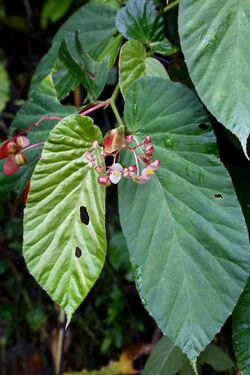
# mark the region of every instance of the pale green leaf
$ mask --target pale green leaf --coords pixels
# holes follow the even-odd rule
[[[144,44],[148,45],[152,42],[162,40],[164,37],[164,24],[163,17],[159,16],[156,11],[155,6],[152,0],[128,0],[125,6],[118,12],[116,20],[116,25],[118,30],[125,38],[130,39],[136,39]]]
[[[125,100],[125,123],[128,131],[140,142],[147,135],[151,135],[155,149],[154,157],[160,160],[161,166],[151,181],[143,185],[137,185],[133,181],[124,179],[119,185],[119,206],[121,222],[133,265],[135,278],[139,292],[145,306],[165,335],[183,350],[194,365],[198,355],[209,343],[231,313],[246,283],[249,271],[250,257],[248,235],[243,215],[229,175],[217,156],[216,142],[206,113],[199,101],[190,90],[178,83],[154,77],[143,77],[134,82],[130,87]],[[134,163],[132,156],[127,152],[122,160],[125,164]]]
[[[250,131],[250,77],[249,73],[250,67],[249,49],[248,47],[250,35],[250,2],[246,0],[212,0],[208,1],[200,0],[181,0],[179,10],[179,29],[182,48],[191,78],[200,97],[210,112],[226,127],[239,138],[246,154],[247,141]]]
[[[135,40],[130,40],[123,45],[120,52],[119,67],[119,82],[121,91],[124,97],[127,91],[130,84],[137,79],[142,76],[159,76],[168,79],[168,75],[163,65],[156,59],[151,57],[147,57],[146,50],[142,43]]]
[[[241,297],[233,314],[233,343],[235,355],[237,360],[237,364],[241,375],[249,375],[250,371],[250,279],[249,279],[246,287]]]
[[[105,223],[105,189],[97,183],[97,175],[94,169],[89,167],[83,160],[84,152],[91,149],[94,140],[101,142],[101,132],[94,124],[91,118],[78,115],[71,115],[59,122],[51,132],[44,146],[41,158],[36,167],[32,177],[30,190],[24,216],[24,238],[23,253],[28,269],[43,289],[45,289],[52,299],[66,311],[68,322],[77,308],[93,286],[102,269],[106,252]],[[81,207],[85,207],[89,218],[89,223],[82,222],[80,217]]]

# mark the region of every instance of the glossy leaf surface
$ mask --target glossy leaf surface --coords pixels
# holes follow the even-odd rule
[[[188,355],[193,364],[198,355],[209,343],[231,313],[243,289],[248,277],[250,258],[248,236],[243,216],[229,175],[217,156],[216,144],[206,113],[198,100],[190,90],[180,84],[154,77],[145,77],[137,80],[130,87],[126,97],[125,110],[125,123],[128,131],[140,142],[149,134],[155,147],[154,157],[160,160],[161,167],[149,182],[143,185],[137,185],[129,180],[123,180],[119,186],[119,205],[122,227],[128,246],[138,290],[145,306],[165,334]],[[124,155],[125,164],[129,164],[131,156]],[[204,299],[204,289],[207,295]]]
[[[182,48],[191,78],[201,99],[212,114],[226,127],[240,139],[243,148],[246,152],[247,139],[250,132],[250,95],[249,91],[250,81],[250,63],[248,46],[250,35],[250,2],[246,0],[213,0],[209,1],[197,0],[181,0],[179,10],[179,29]]]
[[[152,0],[147,1],[145,0],[128,0],[125,6],[118,12],[116,20],[116,26],[119,31],[125,38],[130,39],[135,39],[147,45],[151,42],[160,40],[164,38],[164,22],[162,17],[158,15],[156,11],[155,6]]]
[[[78,115],[71,115],[60,122],[51,132],[43,150],[41,158],[36,167],[32,177],[30,190],[24,215],[24,242],[23,253],[28,269],[42,287],[65,311],[69,322],[76,309],[86,296],[94,284],[102,269],[106,252],[105,223],[105,208],[104,203],[105,189],[97,184],[97,175],[94,169],[89,167],[83,160],[84,151],[90,151],[93,141],[102,139],[100,129],[93,125],[92,119]],[[81,219],[81,206],[88,212],[89,221],[85,223]]]

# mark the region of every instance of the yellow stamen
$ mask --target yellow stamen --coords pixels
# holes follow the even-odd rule
[[[151,176],[153,173],[153,169],[151,168],[147,168],[146,171],[147,176]]]
[[[116,177],[120,176],[121,172],[117,170],[116,169],[113,173],[115,177]]]

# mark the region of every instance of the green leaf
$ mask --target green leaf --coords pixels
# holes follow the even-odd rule
[[[179,29],[182,48],[191,78],[201,99],[212,114],[227,128],[238,137],[246,154],[247,141],[250,131],[250,94],[249,90],[250,82],[250,65],[249,52],[247,47],[250,36],[250,2],[246,0],[239,1],[231,0],[212,0],[208,2],[201,0],[181,0],[179,11]]]
[[[119,31],[125,38],[130,39],[136,39],[144,44],[148,45],[152,42],[162,40],[164,37],[164,22],[162,17],[157,14],[153,1],[139,0],[128,0],[125,6],[118,12],[116,20],[116,26]]]
[[[72,4],[74,0],[60,0],[60,2],[56,2],[53,0],[47,0],[44,5],[42,9],[41,18],[41,24],[44,29],[48,26],[49,22],[54,23],[56,22],[66,14]]]
[[[249,375],[250,369],[250,316],[250,279],[249,279],[245,289],[241,296],[239,301],[233,314],[233,343],[235,355],[237,360],[237,364],[241,375]]]
[[[56,92],[53,84],[51,75],[48,75],[36,88],[30,92],[29,97],[27,101],[18,112],[14,120],[11,125],[10,130],[11,134],[15,134],[33,125],[44,116],[52,116],[65,117],[74,112],[74,107],[68,106],[63,106],[58,100],[56,96]],[[3,169],[4,160],[0,160],[0,196],[4,199],[6,195],[11,191],[14,190],[20,193],[23,191],[33,172],[36,163],[40,155],[42,147],[37,147],[25,152],[29,162],[21,168],[18,172],[11,176],[6,176],[2,173]],[[32,129],[27,135],[31,144],[45,141],[53,127],[58,121],[48,121],[46,120],[37,127]]]
[[[147,57],[146,50],[142,43],[135,40],[132,40],[125,43],[122,47],[120,52],[119,67],[119,83],[122,94],[125,96],[127,92],[129,85],[137,79],[142,76],[157,76],[168,79],[168,75],[163,65],[157,60],[151,57]]]
[[[250,257],[248,235],[244,219],[229,175],[217,156],[216,144],[207,115],[199,101],[190,90],[180,84],[154,77],[143,77],[134,82],[127,93],[125,105],[125,122],[128,132],[134,135],[137,141],[143,140],[146,135],[151,135],[155,149],[154,157],[160,160],[162,166],[147,184],[139,185],[124,179],[119,185],[119,206],[121,222],[130,254],[139,293],[147,309],[163,332],[167,336],[186,353],[193,365],[198,355],[209,343],[231,313],[244,287],[248,276]],[[131,155],[126,153],[123,160],[124,164],[134,163]]]
[[[167,38],[165,38],[161,41],[157,41],[157,42],[150,43],[150,46],[155,53],[159,53],[165,55],[165,56],[169,56],[177,52],[178,50],[178,48],[173,45]]]
[[[122,37],[120,34],[116,34],[118,35],[112,37],[99,55],[97,59],[97,62],[100,62],[108,58],[108,65],[110,69],[111,69],[114,64],[119,51],[122,43],[123,38]]]
[[[154,347],[146,363],[144,370],[142,371],[142,375],[174,375],[178,373],[182,368],[186,357],[179,348],[174,345],[167,337],[162,337]]]
[[[211,366],[215,371],[220,372],[231,370],[233,369],[235,365],[231,358],[220,348],[214,344],[210,344],[206,349],[200,356],[198,360],[199,364],[207,364]]]
[[[87,53],[94,59],[96,59],[105,47],[113,35],[117,33],[115,26],[116,9],[104,3],[100,4],[91,2],[84,5],[70,17],[68,19],[58,31],[52,41],[52,46],[46,55],[41,60],[36,70],[32,80],[32,87],[35,88],[37,84],[49,74],[53,68],[61,66],[57,62],[58,53],[61,43],[65,38],[69,46],[74,45],[74,33],[79,30],[80,34],[80,39]],[[64,79],[58,80],[55,82],[57,83],[56,88],[59,99],[63,99],[70,91],[74,90],[79,83],[69,72],[65,73],[65,66],[63,66],[64,72]],[[67,90],[64,81],[67,81],[68,88]],[[56,73],[60,75],[60,68]]]
[[[0,89],[0,111],[1,113],[9,99],[9,80],[8,75],[6,70],[2,64],[0,64],[0,80],[1,84]]]
[[[41,286],[50,296],[55,301],[66,311],[68,322],[77,308],[93,286],[102,269],[106,252],[105,223],[105,189],[97,183],[97,175],[94,169],[89,167],[83,160],[84,151],[90,151],[94,140],[101,142],[102,138],[99,128],[94,125],[91,118],[78,115],[72,115],[59,122],[51,132],[44,146],[41,158],[36,167],[32,177],[30,190],[24,216],[24,237],[23,254],[28,268],[30,272]],[[81,207],[85,207],[89,218],[89,222],[83,223],[80,216]]]
[[[107,59],[99,63],[98,63],[87,54],[80,42],[78,32],[75,35],[75,48],[77,53],[78,59],[73,56],[70,51],[66,39],[62,43],[59,52],[60,57],[67,67],[69,71],[84,86],[91,97],[95,100],[97,99],[103,90],[107,79],[108,72],[108,68]]]

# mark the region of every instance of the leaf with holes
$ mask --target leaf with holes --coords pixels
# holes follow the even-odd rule
[[[164,37],[164,22],[163,17],[159,16],[156,11],[155,6],[152,0],[147,1],[145,0],[128,0],[126,4],[118,13],[116,19],[116,26],[119,31],[125,38],[130,39],[136,39],[144,44],[148,45],[152,42],[162,40]]]
[[[199,0],[181,0],[179,12],[179,29],[182,48],[191,78],[201,99],[212,114],[226,127],[239,138],[246,154],[247,141],[250,131],[250,94],[249,90],[250,82],[250,63],[248,46],[250,35],[250,2],[246,0],[239,1],[231,0],[213,0],[209,1]]]
[[[135,40],[132,40],[125,43],[122,47],[120,52],[119,67],[119,83],[122,94],[125,96],[127,91],[130,84],[137,79],[142,76],[158,76],[164,78],[169,79],[168,75],[163,65],[156,59],[151,57],[147,57],[146,50],[142,43]]]
[[[234,350],[240,372],[241,375],[248,375],[250,372],[250,360],[249,362],[250,354],[250,344],[249,346],[250,338],[250,278],[233,314],[233,342]]]
[[[24,242],[23,253],[28,268],[30,272],[41,286],[65,311],[69,322],[77,308],[93,286],[102,269],[106,252],[105,223],[105,189],[97,183],[97,175],[94,169],[89,167],[83,160],[83,153],[91,150],[93,141],[101,142],[102,138],[99,128],[94,125],[91,118],[78,115],[72,115],[59,122],[51,132],[43,150],[41,158],[36,167],[31,180],[31,185],[24,217]],[[97,148],[96,153],[101,153]]]
[[[139,293],[147,309],[164,333],[187,354],[193,365],[198,355],[209,343],[231,313],[246,283],[249,271],[250,257],[248,235],[244,219],[229,175],[217,156],[216,142],[206,112],[192,92],[181,84],[155,77],[143,77],[134,82],[130,87],[126,96],[124,117],[128,132],[134,135],[137,141],[143,140],[146,135],[151,135],[155,150],[154,157],[160,160],[161,166],[151,180],[143,185],[137,185],[129,180],[123,180],[119,186],[119,207],[122,227],[128,246]],[[132,162],[130,154],[125,153],[123,161],[126,165]]]

